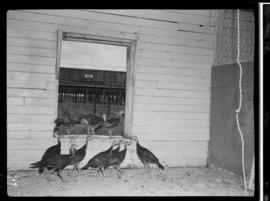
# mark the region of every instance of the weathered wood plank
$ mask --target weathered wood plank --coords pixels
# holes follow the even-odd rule
[[[162,81],[169,82],[185,83],[190,84],[203,84],[209,86],[210,86],[210,78],[205,76],[198,77],[188,76],[184,76],[176,75],[178,76],[168,75],[164,75],[156,74],[154,75],[150,73],[149,74],[137,72],[136,77],[138,80],[149,81],[159,81],[164,82]]]
[[[52,58],[56,57],[56,51],[53,49],[47,49],[35,48],[17,47],[7,46],[7,54],[14,55],[23,55],[30,56],[28,55],[35,56],[52,57]]]
[[[152,104],[152,105],[140,103],[141,104],[134,104],[134,110],[137,111],[152,111],[157,112],[155,111],[166,112],[164,111],[171,112],[178,112],[176,111],[183,112],[210,112],[210,107],[208,106],[187,105],[174,105],[156,104]]]
[[[137,65],[143,65],[152,66],[156,67],[156,66],[168,68],[173,67],[185,68],[194,69],[211,69],[211,66],[213,65],[206,63],[202,63],[190,61],[189,62],[181,61],[162,60],[161,60],[150,58],[138,58],[137,63]]]
[[[54,41],[44,40],[38,39],[40,40],[34,39],[25,38],[7,37],[7,47],[12,46],[19,47],[36,48],[45,49],[49,49],[56,50],[56,42]]]
[[[46,88],[47,90],[58,91],[58,84],[60,83],[52,81],[47,81],[46,84]]]
[[[210,69],[193,69],[177,67],[173,68],[174,67],[166,68],[158,66],[154,67],[153,66],[141,65],[137,65],[138,70],[137,71],[137,72],[144,73],[150,73],[166,75],[173,75],[178,76],[176,75],[194,76],[205,76],[209,77],[211,76],[211,72]]]
[[[32,80],[28,79],[30,80],[20,81],[16,81],[13,79],[8,79],[7,82],[7,87],[10,88],[17,88],[34,89],[46,89],[46,82],[44,81],[36,81]]]
[[[206,16],[210,16],[212,15],[211,10],[189,10],[177,9],[179,10],[173,9],[169,9],[166,11],[180,13],[184,13],[189,15],[193,15]]]
[[[152,96],[157,97],[175,97],[192,98],[210,98],[210,92],[204,91],[193,91],[177,90],[179,91],[174,90],[154,89],[147,89],[135,88],[135,95],[145,96],[148,97]]]
[[[21,19],[33,21],[34,20],[43,24],[48,23],[57,23],[63,25],[67,25],[77,27],[79,23],[81,26],[88,27],[90,23],[92,29],[107,31],[122,32],[125,30],[124,33],[137,33],[145,35],[158,36],[162,36],[181,39],[182,38],[192,40],[201,40],[212,41],[213,37],[211,34],[180,31],[174,30],[160,29],[160,27],[142,27],[137,25],[127,24],[122,24],[118,21],[112,22],[101,21],[97,18],[89,20],[89,19],[68,18],[60,16],[54,16],[45,14],[40,14],[25,12],[16,11],[10,15],[10,20],[23,20]],[[194,25],[187,25],[186,29],[194,30]],[[52,30],[47,30],[49,31],[54,33],[56,32]],[[18,28],[22,29],[25,27],[20,27]],[[195,25],[196,29],[199,28]]]
[[[138,35],[134,33],[114,31],[105,29],[95,29],[91,26],[85,25],[87,26],[80,26],[81,23],[76,23],[76,25],[71,26],[69,25],[56,24],[54,22],[53,25],[39,22],[30,22],[26,21],[9,19],[8,23],[10,20],[9,27],[19,27],[20,29],[35,30],[44,30],[52,33],[56,33],[57,29],[62,29],[67,32],[78,33],[84,34],[99,35],[103,36],[120,38],[129,39],[136,39]],[[53,42],[53,41],[44,40],[44,41]],[[56,42],[55,44],[54,48],[55,46],[56,48]],[[15,39],[19,39],[21,38],[17,38]],[[32,41],[35,39],[31,39]],[[45,44],[48,45],[49,47],[49,44]]]
[[[166,119],[179,119],[185,117],[185,119],[204,119],[209,121],[210,117],[210,113],[200,113],[182,112],[138,112],[134,111],[134,119],[145,119],[145,120],[153,118]]]
[[[183,90],[200,91],[209,91],[209,87],[204,85],[196,84],[185,84],[181,83],[169,82],[148,81],[136,80],[135,86],[136,88],[149,89],[162,89],[179,90]]]
[[[26,97],[25,100],[25,105],[28,106],[42,106],[47,107],[45,106],[53,107],[57,107],[58,102],[57,101],[56,99],[52,99],[38,98],[30,98]]]
[[[199,55],[204,55],[211,56],[213,55],[213,51],[212,49],[197,47],[196,47],[178,46],[174,45],[158,44],[145,42],[142,42],[140,49],[144,50],[148,50],[161,52],[176,53],[181,53]]]
[[[8,16],[14,13],[15,12],[11,11],[7,14],[7,28],[21,29],[37,31],[47,31],[48,33],[49,29],[51,33],[55,32],[56,35],[56,33],[57,25],[52,23],[41,23],[37,21],[34,21],[34,17],[36,16],[33,16],[32,20],[28,20],[28,21],[21,18],[20,17],[13,19],[10,17]],[[54,30],[56,31],[51,31]]]
[[[158,10],[146,9],[148,10],[142,9],[135,9],[137,10],[131,9],[125,9],[117,10],[119,9],[112,10],[108,9],[104,10],[98,9],[100,10],[92,10],[92,9],[88,11],[90,11],[113,14],[120,15],[129,16],[139,18],[144,18],[163,21],[169,21],[186,23],[195,24],[200,24],[209,26],[210,24],[210,17],[206,16],[200,16],[190,15],[183,13],[175,13],[162,10]]]
[[[185,27],[183,27],[183,29],[206,33],[211,33],[211,27],[205,26],[199,26],[199,24],[188,24],[186,21],[186,24],[182,23],[172,22],[157,21],[153,20],[134,18],[135,17],[121,16],[113,15],[106,13],[99,13],[91,11],[83,10],[29,10],[25,11],[21,10],[24,12],[31,12],[36,14],[36,18],[37,18],[42,15],[39,14],[44,14],[48,16],[48,21],[50,21],[50,17],[54,16],[61,17],[68,17],[72,20],[77,19],[82,19],[88,21],[88,22],[92,20],[94,21],[103,22],[108,22],[113,23],[117,22],[118,24],[131,25],[145,27],[149,27],[165,29],[170,30],[177,30],[177,25],[180,24]],[[62,24],[65,19],[66,18],[62,18]],[[10,18],[14,17],[10,13]]]
[[[160,59],[176,61],[191,61],[196,62],[209,63],[213,62],[213,57],[211,56],[199,55],[189,54],[171,53],[163,52],[149,51],[145,50],[141,50],[139,56],[143,58],[152,58],[160,60]]]
[[[27,30],[11,28],[8,27],[7,30],[7,36],[12,37],[26,38],[50,40],[52,41],[56,41],[56,35],[57,34],[44,31],[31,30]],[[22,15],[20,19],[23,19],[23,17]],[[34,17],[33,15],[32,17]],[[21,13],[20,14],[21,16]],[[33,18],[32,19],[33,21]]]
[[[51,65],[52,66],[46,65],[42,65],[28,64],[16,63],[12,63],[8,62],[7,65],[7,71],[12,72],[26,72],[37,73],[41,73],[54,74],[55,72],[55,66]]]
[[[9,88],[7,91],[7,97],[30,97],[45,98],[49,98],[56,99],[58,95],[59,94],[55,91],[49,91],[37,89],[19,89]]]
[[[147,135],[141,136],[141,140],[151,140],[155,139],[157,141],[166,141],[170,140],[175,141],[208,141],[209,139],[209,133],[197,133],[188,134],[182,133],[182,134],[170,132],[166,132],[166,135],[163,134],[165,133],[147,133]]]
[[[24,98],[20,97],[7,97],[7,105],[16,105],[14,106],[18,105],[16,106],[23,105],[24,105]]]
[[[201,48],[199,47],[211,49],[213,48],[213,42],[209,41],[203,41],[192,39],[194,40],[178,39],[169,37],[151,36],[145,35],[141,35],[140,38],[141,41],[144,42],[148,42],[162,44],[184,46],[192,47],[196,47]]]
[[[160,22],[151,20],[141,19],[136,19],[132,17],[117,16],[108,14],[98,13],[93,12],[85,10],[34,10],[33,12],[32,10],[31,12],[40,13],[57,16],[61,16],[73,18],[77,18],[90,20],[96,20],[108,22],[116,22],[124,24],[130,24],[142,26],[155,27],[162,27],[168,29],[175,29],[176,27],[176,23],[164,22]],[[29,9],[28,12],[30,12],[30,11]]]
[[[205,134],[209,133],[209,127],[197,126],[196,128],[193,124],[193,126],[188,126],[184,127],[180,126],[174,126],[160,125],[159,127],[155,127],[137,126],[133,126],[133,133],[135,134],[146,135],[149,133],[160,133],[160,134],[168,132],[168,130],[171,130],[171,132],[176,133],[191,134],[195,133],[198,134],[200,133]]]
[[[54,123],[54,121],[56,117],[53,115],[42,115],[20,114],[8,114],[7,117],[7,121],[10,123]],[[10,134],[10,132],[8,137],[11,138]],[[30,134],[26,136],[29,137]],[[34,132],[33,135],[36,135]],[[47,136],[49,135],[47,134],[46,134]],[[22,134],[17,134],[20,135]]]
[[[162,119],[158,117],[149,119],[147,121],[144,119],[134,119],[133,125],[136,126],[158,126],[162,124],[164,125],[171,126],[194,126],[192,125],[201,126],[209,126],[209,122],[207,120],[201,119],[192,119],[194,120],[189,119],[185,119],[184,115],[182,118],[176,119]],[[166,135],[163,136],[166,137]]]
[[[39,114],[47,114],[51,115],[56,114],[56,108],[54,107],[48,107],[32,106],[8,106],[7,109],[7,114],[34,114],[32,115]]]
[[[42,141],[44,139],[50,139],[54,142],[51,143],[55,143],[58,141],[57,140],[53,138],[53,132],[51,131],[27,131],[23,130],[25,131],[10,131],[7,133],[9,141],[14,139],[19,140],[38,140]],[[7,117],[10,121],[11,122],[16,122],[20,121],[21,123],[25,122],[26,123],[52,123],[56,117],[56,115],[24,115],[16,114],[18,115],[13,114],[9,114]],[[19,119],[21,117],[24,119]]]
[[[85,20],[69,19],[59,16],[44,15],[33,13],[20,12],[10,14],[10,20],[21,20],[21,19],[33,21],[34,20],[44,24],[45,23],[57,23],[60,25],[67,25],[77,27],[79,23],[82,26],[89,27],[89,23],[91,23],[91,28],[93,29],[107,31],[109,30],[114,32],[133,33],[139,33],[142,35],[148,36],[148,39],[151,39],[152,37],[159,36],[155,41],[163,39],[166,40],[175,38],[179,44],[184,45],[182,44],[188,45],[202,47],[206,47],[211,48],[211,44],[213,40],[213,36],[199,33],[187,32],[180,31],[174,30],[174,32],[166,30],[166,32],[159,29],[163,27],[156,28],[156,30],[150,29],[150,31],[148,27],[142,28],[137,25],[130,26],[130,24],[126,24],[122,25],[118,23],[113,24],[109,23],[105,24],[104,22],[89,21],[85,22]],[[185,30],[192,29],[194,32],[194,28],[186,27],[192,25],[188,25],[184,24],[186,25],[181,25],[181,29]],[[197,26],[197,29],[203,29]],[[119,22],[118,20],[114,22]],[[169,40],[170,42],[173,40]],[[188,43],[185,41],[189,41]],[[125,30],[125,32],[122,31]],[[51,33],[54,34],[56,33]]]
[[[153,104],[167,104],[192,105],[203,105],[207,106],[210,105],[210,100],[206,98],[190,98],[172,97],[153,97],[139,96],[135,96],[134,99],[134,103],[140,104],[138,103]]]
[[[7,124],[7,130],[10,131],[21,131],[25,130],[32,131],[48,131],[52,130],[55,125],[53,124],[55,123],[11,123],[11,122]]]
[[[55,65],[56,60],[56,56],[55,58],[49,57],[35,56],[31,55],[27,56],[21,55],[9,55],[8,53],[7,58],[7,62],[13,62],[20,63],[18,62],[24,63],[37,64],[54,65]]]
[[[42,86],[42,88],[46,88],[46,81],[55,81],[55,77],[54,74],[41,73],[23,72],[12,72],[8,71],[7,74],[7,79],[10,80],[18,81],[35,82],[44,82]]]

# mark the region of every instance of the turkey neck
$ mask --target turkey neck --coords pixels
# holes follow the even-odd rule
[[[125,143],[124,145],[124,149],[120,152],[126,152],[127,151],[127,147]]]
[[[137,147],[141,147],[141,145],[140,145],[138,140],[136,140],[136,145]]]
[[[85,146],[86,149],[88,145],[88,142],[90,135],[88,131],[88,134],[86,138],[86,141],[84,146]]]

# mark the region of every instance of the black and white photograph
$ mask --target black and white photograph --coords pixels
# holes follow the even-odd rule
[[[254,9],[227,9],[9,9],[6,14],[7,124],[7,195],[11,197],[32,196],[90,196],[225,196],[254,197],[257,187],[255,169],[258,158],[255,144],[259,129],[254,125],[258,118],[257,106],[258,74],[259,65],[256,56],[258,23],[258,12]],[[269,40],[269,19],[266,25]],[[267,13],[270,20],[270,8]],[[264,200],[268,201],[268,197],[264,195]]]

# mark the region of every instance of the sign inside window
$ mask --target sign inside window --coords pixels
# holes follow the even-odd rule
[[[94,75],[92,74],[86,74],[88,73],[84,74],[84,78],[87,80],[90,80],[94,78]]]

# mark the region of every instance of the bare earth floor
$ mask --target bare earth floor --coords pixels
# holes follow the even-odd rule
[[[62,173],[67,182],[62,182],[56,175],[52,175],[51,180],[47,180],[50,174],[42,175],[38,175],[38,171],[24,171],[8,172],[8,195],[11,196],[244,196],[243,181],[241,177],[228,173],[222,170],[215,170],[207,168],[168,168],[163,171],[162,170],[153,168],[154,169],[122,169],[121,179],[117,176],[114,169],[109,169],[105,172],[105,176],[97,175],[96,171],[92,170],[81,171],[81,174],[77,176],[76,172],[71,173],[71,170],[66,170]],[[253,197],[253,192],[249,190],[248,195]],[[73,176],[68,176],[67,174],[75,175]]]

